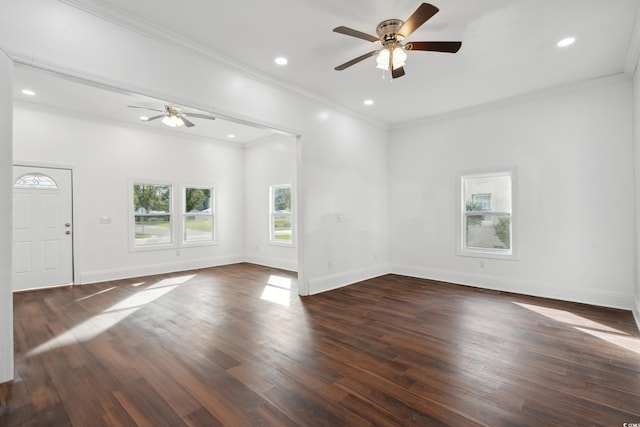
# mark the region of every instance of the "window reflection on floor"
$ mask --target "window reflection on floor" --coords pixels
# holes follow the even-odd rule
[[[290,303],[292,280],[293,279],[281,276],[271,275],[261,295],[261,299],[278,304],[288,307]]]
[[[568,311],[537,305],[521,303],[513,303],[519,306],[542,315],[555,321],[569,325],[582,332],[598,338],[604,341],[634,352],[640,354],[640,339],[639,339],[619,330]]]
[[[27,353],[29,357],[74,343],[87,341],[105,332],[141,308],[168,293],[180,285],[192,279],[196,275],[184,275],[161,280],[145,289],[134,293],[130,296],[107,308],[101,313],[90,318],[57,336],[50,339]],[[111,288],[83,298],[84,299],[106,292],[115,288]],[[79,298],[76,302],[83,300]]]

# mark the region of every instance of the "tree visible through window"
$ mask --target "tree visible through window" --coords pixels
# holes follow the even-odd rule
[[[204,188],[186,187],[184,190],[183,225],[183,242],[193,242],[210,241],[214,240],[214,235],[213,188]]]
[[[271,242],[290,244],[293,242],[292,237],[292,213],[291,184],[285,185],[278,185],[270,187],[271,212],[270,237]]]
[[[171,185],[163,185],[143,184],[137,183],[133,185],[133,195],[135,231],[135,238],[134,245],[137,246],[167,244],[172,242],[171,199]]]

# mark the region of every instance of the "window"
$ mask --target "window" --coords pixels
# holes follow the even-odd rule
[[[36,173],[31,174],[27,174],[20,177],[14,184],[14,188],[47,189],[58,189],[58,187],[54,180],[48,176],[42,174]]]
[[[214,239],[214,213],[213,196],[214,192],[213,188],[185,187],[183,195],[183,243],[213,241]]]
[[[270,187],[270,242],[276,244],[293,245],[292,209],[291,184],[285,185],[275,185]]]
[[[461,224],[461,254],[467,254],[509,256],[513,255],[512,190],[512,175],[511,170],[493,173],[461,175],[461,197],[462,201]]]
[[[485,211],[490,211],[491,209],[491,194],[473,194],[472,196],[472,200],[474,204],[478,207],[478,210]]]
[[[171,244],[173,240],[171,211],[172,203],[171,185],[157,185],[153,184],[133,183],[134,224],[135,233],[134,242],[134,247]]]

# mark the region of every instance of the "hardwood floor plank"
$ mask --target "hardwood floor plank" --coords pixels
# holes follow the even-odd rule
[[[125,383],[123,389],[113,392],[116,398],[138,426],[159,427],[176,427],[186,425],[181,418],[176,413],[172,411],[167,403],[154,388],[149,385],[144,378],[140,378],[134,381]]]
[[[190,427],[221,427],[225,425],[219,421],[219,420],[208,411],[204,408],[201,407],[184,417],[184,422]]]
[[[14,294],[16,381],[0,386],[0,426],[127,426],[131,425],[246,426],[335,426],[462,425],[466,426],[611,425],[640,421],[640,337],[631,312],[478,289],[391,274],[311,297],[298,298],[295,273],[249,264],[227,266],[63,288]],[[263,295],[274,278],[292,283],[285,301],[273,302]]]

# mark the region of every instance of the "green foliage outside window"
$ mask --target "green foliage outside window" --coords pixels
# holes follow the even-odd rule
[[[186,188],[185,193],[186,191],[186,212],[198,211],[202,211],[210,207],[211,193],[211,189],[193,188]]]
[[[274,211],[284,211],[291,212],[291,187],[286,188],[276,188],[274,198]]]
[[[170,187],[166,186],[161,186],[142,184],[134,184],[134,206],[136,211],[142,208],[148,213],[152,211],[165,212],[169,212],[170,202]]]
[[[510,218],[499,218],[499,222],[494,225],[495,233],[502,243],[504,244],[505,248],[510,249],[510,228],[511,230],[510,222]]]

